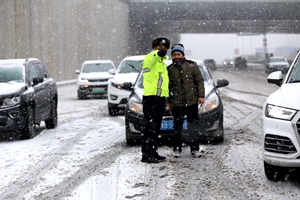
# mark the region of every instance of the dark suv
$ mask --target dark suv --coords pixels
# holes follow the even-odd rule
[[[210,70],[216,70],[216,63],[214,59],[205,59],[204,61],[204,65]]]
[[[46,128],[55,128],[57,125],[57,86],[55,81],[50,76],[44,65],[40,60],[33,58],[26,59],[22,59],[0,60],[0,131],[2,138],[8,133],[18,134],[22,139],[29,139],[36,136],[35,126],[40,124],[41,121],[45,121]]]
[[[236,57],[234,61],[234,65],[236,69],[243,69],[247,68],[247,61],[245,57],[239,56],[241,57]]]

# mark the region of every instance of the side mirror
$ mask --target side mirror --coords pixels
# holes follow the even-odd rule
[[[282,73],[281,71],[274,71],[276,72],[272,72],[271,75],[270,73],[267,79],[268,83],[270,83],[278,85],[279,87],[281,86],[283,82],[283,78]]]
[[[130,82],[126,82],[122,84],[122,88],[126,90],[131,91],[133,87],[133,84]]]
[[[34,86],[39,84],[40,83],[41,83],[45,80],[41,77],[34,77],[33,80],[33,84]]]
[[[217,82],[216,88],[224,87],[229,85],[229,81],[226,79],[218,79]]]
[[[76,70],[75,72],[76,74],[80,74],[80,70]]]
[[[115,69],[110,69],[108,72],[109,74],[114,75],[115,75]]]

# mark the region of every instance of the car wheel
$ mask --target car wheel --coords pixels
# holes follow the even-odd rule
[[[109,115],[112,116],[116,116],[118,114],[118,110],[114,108],[108,108]]]
[[[283,179],[285,174],[283,169],[281,168],[283,167],[274,166],[270,165],[266,162],[264,160],[264,168],[265,174],[267,178],[267,179],[277,181]]]
[[[215,138],[214,137],[214,141],[217,143],[222,143],[224,141],[224,137],[223,134],[219,136]]]
[[[131,132],[127,126],[126,127],[126,141],[127,145],[133,146],[137,144],[138,143],[137,140],[133,139],[131,135]]]
[[[46,120],[45,123],[47,129],[52,129],[56,127],[57,125],[58,118],[57,117],[57,104],[55,100],[52,101],[51,111],[49,119]]]
[[[77,97],[78,95],[78,99],[84,99],[84,95],[79,92],[78,91]]]
[[[34,113],[33,108],[30,107],[27,112],[27,117],[26,124],[23,130],[22,129],[23,134],[22,135],[22,139],[30,139],[35,137],[36,136],[35,121]]]

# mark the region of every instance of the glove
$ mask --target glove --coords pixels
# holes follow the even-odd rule
[[[159,50],[157,54],[161,57],[163,57],[167,54],[167,50],[162,50],[164,49],[160,50]]]

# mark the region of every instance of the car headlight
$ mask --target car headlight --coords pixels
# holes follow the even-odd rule
[[[21,100],[21,97],[19,96],[15,96],[17,97],[7,98],[6,98],[2,101],[1,108],[14,106],[20,104]]]
[[[265,116],[268,117],[278,119],[287,120],[291,120],[294,116],[296,114],[297,110],[290,109],[278,106],[267,104],[266,107],[265,112]]]
[[[213,94],[211,95],[205,99],[205,100],[204,104],[200,107],[199,112],[200,113],[208,112],[209,111],[214,109],[219,106],[219,102],[220,104],[218,96],[214,94]]]
[[[86,78],[79,78],[79,81],[82,82],[88,82],[88,79]]]
[[[134,112],[139,114],[143,114],[143,105],[140,103],[138,101],[136,97],[131,97],[133,98],[130,98],[128,103],[129,107],[129,111],[130,110]]]
[[[111,86],[121,90],[122,89],[122,85],[114,83],[115,82],[111,81]]]

